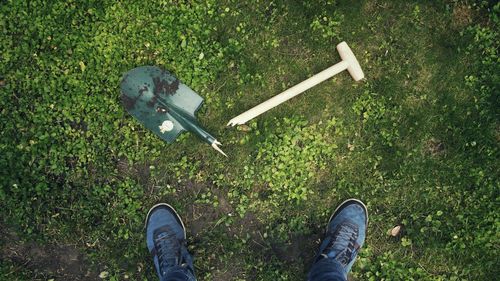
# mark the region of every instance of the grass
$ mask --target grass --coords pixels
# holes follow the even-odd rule
[[[156,1],[149,3],[103,1],[84,4],[72,2],[8,1],[1,6],[0,26],[5,36],[1,38],[0,89],[0,154],[2,225],[0,277],[6,280],[86,279],[103,274],[110,280],[156,279],[144,239],[143,220],[150,206],[158,202],[168,202],[178,210],[188,227],[190,251],[194,254],[196,271],[200,280],[304,280],[330,214],[337,204],[350,197],[360,198],[369,206],[370,222],[367,241],[351,274],[353,280],[492,280],[497,276],[499,227],[498,208],[498,22],[499,4],[465,1],[270,1],[243,2],[228,0],[191,3],[180,1]],[[152,135],[120,107],[118,85],[123,72],[144,64],[159,65],[170,70],[206,99],[197,117],[223,144],[229,159],[222,158],[191,134],[184,134],[171,146]],[[251,121],[245,130],[225,128],[228,119],[339,61],[335,45],[344,39],[355,53],[368,79],[356,84],[347,73],[340,74]],[[49,264],[50,255],[64,257],[76,250],[80,253],[78,267],[60,258]],[[404,229],[396,238],[386,234],[397,224]]]

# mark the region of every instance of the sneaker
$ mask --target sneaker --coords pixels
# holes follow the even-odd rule
[[[343,268],[346,277],[355,261],[359,250],[362,246],[365,240],[368,221],[368,215],[366,206],[360,201],[356,199],[348,199],[341,204],[334,212],[330,218],[326,231],[325,237],[321,244],[319,254],[316,261],[326,258],[331,258],[336,260]]]
[[[156,270],[160,278],[165,277],[168,272],[173,268],[186,267],[193,273],[192,256],[187,252],[186,243],[186,233],[184,225],[180,217],[174,209],[169,204],[161,203],[152,207],[147,214],[146,223],[146,232],[147,246],[153,257]]]

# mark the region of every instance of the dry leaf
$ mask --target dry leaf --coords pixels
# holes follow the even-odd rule
[[[349,151],[353,151],[354,149],[354,145],[350,143],[349,144],[348,142],[347,147],[349,150]]]
[[[244,124],[240,125],[237,128],[238,131],[247,132],[249,132],[253,129],[249,126]]]

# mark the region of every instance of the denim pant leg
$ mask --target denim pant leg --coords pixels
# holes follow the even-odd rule
[[[309,273],[308,278],[309,281],[347,281],[347,277],[344,273],[343,268],[340,263],[335,260],[331,258],[322,258],[313,265]]]
[[[176,266],[168,271],[165,277],[161,278],[161,280],[159,281],[196,281],[196,279],[194,275],[187,267],[183,266]]]

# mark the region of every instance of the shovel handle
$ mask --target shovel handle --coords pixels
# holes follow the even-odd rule
[[[346,70],[349,64],[344,61],[342,61],[328,68],[296,85],[273,97],[262,103],[239,115],[229,121],[228,126],[232,126],[246,123],[248,121],[273,108],[286,101],[296,96],[320,83],[345,70]]]

